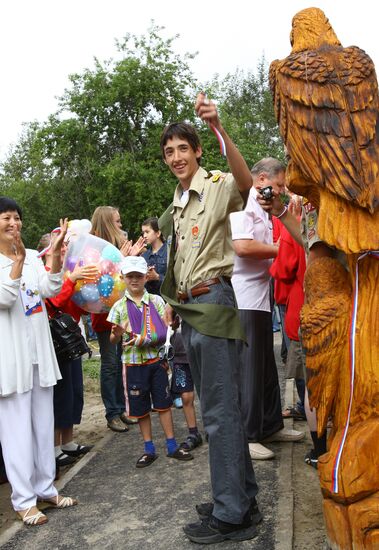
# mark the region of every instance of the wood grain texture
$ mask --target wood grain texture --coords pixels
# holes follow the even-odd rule
[[[372,254],[358,261],[361,252],[379,250],[379,100],[377,79],[373,62],[365,52],[356,46],[343,48],[324,13],[317,8],[309,8],[294,15],[291,36],[292,52],[287,58],[272,63],[270,67],[270,82],[279,129],[289,156],[287,178],[290,189],[308,198],[318,211],[318,234],[328,245],[345,252],[348,270],[332,258],[323,258],[312,263],[305,276],[306,303],[301,314],[301,325],[306,357],[310,403],[317,411],[319,434],[325,429],[328,418],[332,418],[333,426],[328,439],[328,452],[319,458],[319,477],[324,499],[324,514],[330,547],[336,550],[379,549],[379,262]],[[338,472],[338,492],[333,492],[333,470],[346,424],[348,428]],[[356,327],[351,339],[352,306],[357,271],[359,275]],[[351,340],[355,344],[354,390],[348,418],[351,385]]]

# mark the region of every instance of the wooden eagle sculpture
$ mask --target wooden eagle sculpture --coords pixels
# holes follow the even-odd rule
[[[378,86],[373,62],[365,52],[355,46],[343,48],[323,12],[315,7],[298,12],[293,19],[291,36],[292,52],[286,59],[272,62],[270,69],[270,84],[274,100],[274,106],[282,137],[291,160],[288,167],[289,185],[293,191],[306,196],[311,192],[314,206],[320,206],[319,232],[324,232],[324,241],[348,253],[379,248],[379,114]],[[361,224],[365,225],[359,235],[351,234],[351,230]],[[321,212],[323,204],[327,204],[328,215]]]
[[[301,314],[301,324],[304,335],[310,402],[317,409],[319,432],[324,429],[328,416],[332,416],[333,426],[328,438],[328,452],[319,458],[319,476],[324,499],[323,507],[329,545],[337,550],[379,549],[379,97],[375,68],[369,56],[356,46],[343,48],[325,15],[319,8],[308,8],[297,13],[293,19],[291,37],[292,51],[287,58],[270,65],[270,82],[279,129],[290,159],[287,170],[287,181],[291,190],[308,198],[318,211],[317,232],[322,241],[345,254],[345,268],[334,259],[324,258],[312,263],[306,276],[306,303]]]

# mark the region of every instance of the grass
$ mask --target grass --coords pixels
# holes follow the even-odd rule
[[[83,359],[82,363],[83,365],[83,374],[84,378],[88,378],[94,380],[99,380],[100,372],[100,363],[99,359],[95,358],[90,358],[92,359]]]

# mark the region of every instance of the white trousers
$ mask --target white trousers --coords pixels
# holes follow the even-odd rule
[[[39,383],[38,366],[34,364],[33,383],[33,390],[20,394],[16,393],[6,397],[0,397],[0,436],[6,472],[12,491],[11,499],[13,507],[16,511],[23,510],[35,505],[37,498],[51,498],[58,494],[54,486],[55,472],[54,433],[53,387],[42,388]]]

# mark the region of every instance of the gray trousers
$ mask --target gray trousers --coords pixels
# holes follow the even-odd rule
[[[213,515],[220,520],[234,524],[240,524],[250,505],[251,499],[256,496],[258,491],[239,404],[239,374],[240,364],[236,340],[206,336],[198,332],[184,321],[182,327],[182,334],[189,361],[194,382],[199,397],[204,428],[208,435],[210,475],[214,505]],[[216,303],[235,307],[234,293],[232,287],[223,282],[222,284],[212,285],[209,293],[187,300],[191,303]]]

